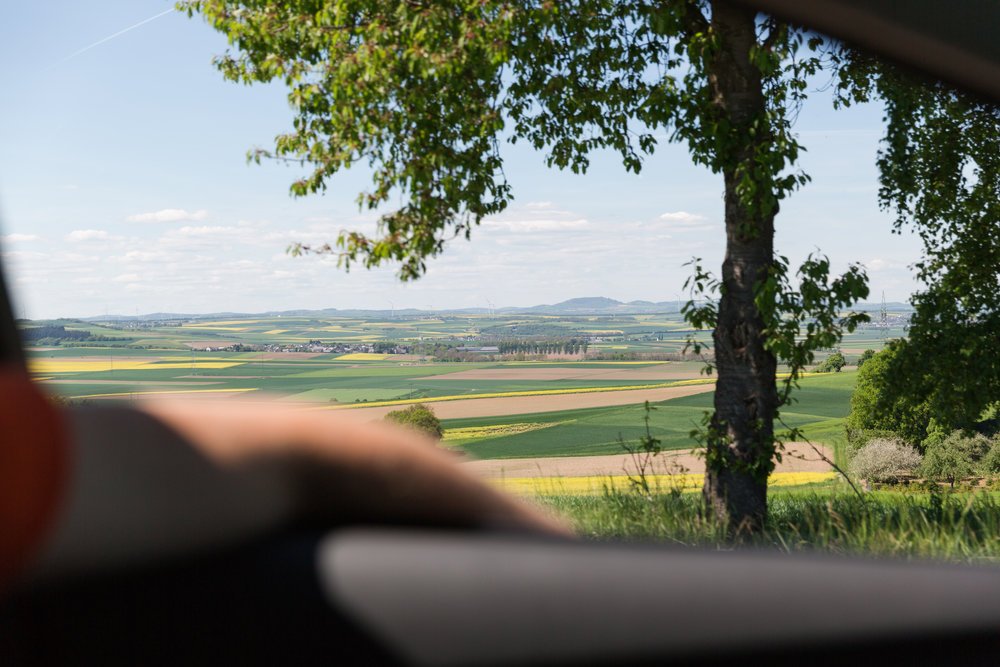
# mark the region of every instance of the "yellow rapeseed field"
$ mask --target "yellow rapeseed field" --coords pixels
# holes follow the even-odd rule
[[[450,429],[446,430],[442,440],[475,439],[493,437],[527,432],[553,426],[560,422],[544,423],[533,422],[529,423],[519,423]]]
[[[92,360],[68,360],[64,361],[57,359],[29,359],[28,363],[30,371],[37,374],[69,373],[86,372],[98,372],[112,370],[135,370],[148,367],[152,361],[144,361],[124,360],[116,361],[111,358],[96,358]]]
[[[352,353],[339,356],[334,360],[339,361],[383,361],[391,355],[386,354],[364,353]]]
[[[542,495],[595,495],[603,493],[607,490],[628,491],[633,487],[627,476],[622,475],[608,476],[562,477],[553,476],[537,477],[497,478],[488,481],[508,492],[523,496]],[[647,475],[647,480],[652,489],[667,492],[676,488],[687,493],[701,489],[704,483],[704,474],[686,474],[684,475]],[[793,472],[791,473],[773,473],[768,480],[768,487],[795,486],[805,484],[830,481],[837,477],[835,472]]]
[[[206,361],[199,357],[195,362],[185,361],[178,361],[160,362],[156,359],[142,360],[129,359],[117,360],[111,357],[104,357],[84,360],[76,359],[71,360],[49,359],[29,359],[29,368],[32,373],[39,374],[53,374],[134,370],[153,370],[195,368],[208,369],[221,369],[244,364],[240,361]]]

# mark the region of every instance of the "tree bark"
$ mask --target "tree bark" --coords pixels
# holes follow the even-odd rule
[[[765,135],[744,131],[766,113],[761,73],[751,61],[751,48],[756,45],[755,11],[716,2],[712,2],[711,29],[719,41],[708,67],[715,111],[729,121],[736,142],[730,143],[729,154],[724,156],[726,254],[722,269],[722,287],[714,338],[715,361],[718,374],[710,432],[707,443],[706,474],[703,492],[706,505],[734,531],[759,529],[767,512],[766,479],[774,463],[773,416],[778,402],[776,386],[776,358],[764,348],[764,321],[755,299],[758,284],[766,278],[773,261],[774,218],[778,205],[756,205],[737,193],[744,174],[750,174],[764,194],[771,184],[751,175],[766,172],[755,160]]]

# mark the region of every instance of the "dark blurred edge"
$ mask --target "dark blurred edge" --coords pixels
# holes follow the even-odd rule
[[[1000,100],[1000,41],[996,34],[1000,21],[1000,3],[990,0],[730,0],[737,4],[743,4],[791,22],[828,34],[909,68],[948,82],[996,102]]]
[[[11,364],[24,367],[25,363],[24,353],[15,320],[13,307],[7,287],[3,269],[0,261],[0,364]],[[0,247],[0,253],[4,249]]]
[[[148,568],[91,577],[18,593],[0,600],[0,664],[4,667],[76,665],[128,666],[358,664],[399,664],[394,658],[323,597],[316,575],[315,554],[321,534],[284,534],[264,543]]]
[[[25,594],[16,594],[0,602],[0,665],[7,667],[71,665],[133,666],[216,665],[390,665],[409,664],[366,631],[347,609],[336,608],[337,591],[325,596],[317,579],[316,556],[318,544],[330,534],[295,534],[281,536],[254,549],[239,549],[165,566],[90,578]],[[696,654],[618,654],[603,660],[560,659],[499,664],[691,665],[704,667],[739,664],[763,664],[772,667],[831,667],[875,665],[994,665],[1000,650],[1000,636],[995,632],[941,632],[929,636],[899,635],[864,641],[844,637],[837,641],[780,642],[765,649],[714,651],[709,646]],[[645,545],[581,545],[578,550],[595,549],[613,557],[657,550],[668,558],[673,550]],[[636,609],[640,613],[670,617],[671,600],[665,599],[660,609]],[[493,614],[489,600],[482,600],[482,614]],[[540,540],[535,549],[551,548],[553,540]],[[409,575],[401,571],[385,573],[388,580]],[[490,663],[488,646],[483,646],[485,663]],[[431,587],[425,593],[431,601],[435,592]],[[398,546],[405,547],[405,535]]]

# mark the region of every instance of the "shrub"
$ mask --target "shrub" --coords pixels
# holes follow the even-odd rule
[[[430,408],[421,403],[416,403],[405,409],[392,411],[385,415],[385,420],[416,430],[427,435],[436,440],[442,439],[444,432],[441,423]]]
[[[991,441],[990,447],[986,453],[981,459],[978,467],[980,474],[989,477],[995,477],[1000,471],[1000,435],[995,435]]]
[[[844,356],[839,352],[834,352],[828,357],[818,366],[812,371],[817,373],[824,372],[839,372],[846,363]]]
[[[849,471],[855,476],[861,479],[880,482],[893,481],[904,475],[911,474],[921,465],[922,457],[915,449],[897,438],[873,438],[856,452],[849,465]]]
[[[961,431],[955,431],[946,437],[940,438],[929,438],[926,442],[926,454],[920,470],[921,474],[930,478],[948,480],[954,487],[955,480],[974,474],[979,467],[981,461],[987,454],[990,448],[990,440],[978,433],[969,435]]]

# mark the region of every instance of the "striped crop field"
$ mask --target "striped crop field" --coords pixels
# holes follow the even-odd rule
[[[710,379],[688,380],[655,384],[555,389],[548,389],[451,395],[420,398],[418,402],[427,403],[489,398],[521,397],[576,394],[653,389],[715,383],[715,378]],[[402,399],[398,400],[369,402],[363,407],[378,407],[409,404],[414,403],[415,399]],[[356,405],[332,405],[318,407],[313,409],[347,409],[357,407]]]
[[[185,395],[189,394],[228,393],[242,393],[254,391],[258,391],[260,388],[231,388],[227,389],[195,389],[173,390],[139,391],[106,393],[78,395],[74,397],[80,399],[96,399],[126,397],[139,397],[153,395],[157,396],[171,394],[180,394]]]

